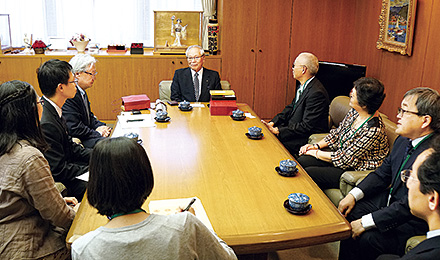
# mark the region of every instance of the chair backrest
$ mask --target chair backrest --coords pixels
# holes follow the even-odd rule
[[[172,80],[164,80],[159,83],[159,99],[163,101],[171,101],[170,97],[171,95],[171,88]]]
[[[380,114],[384,123],[385,127],[385,130],[388,138],[388,142],[390,147],[390,152],[392,148],[395,140],[397,137],[398,136],[395,131],[396,131],[397,125],[393,122],[387,117],[382,114]]]
[[[172,80],[164,80],[159,83],[159,96],[160,100],[166,101],[170,101],[171,92],[171,88]],[[227,90],[231,89],[231,86],[229,82],[225,80],[221,80],[220,82],[222,90]]]
[[[339,125],[345,117],[348,112],[351,108],[349,104],[350,97],[346,96],[338,96],[333,99],[330,105],[329,110],[329,127],[330,129],[336,127],[340,126]]]

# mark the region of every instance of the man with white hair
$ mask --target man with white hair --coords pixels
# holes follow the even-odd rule
[[[189,67],[176,70],[173,79],[171,87],[171,100],[180,102],[185,100],[191,102],[210,102],[210,90],[221,90],[219,73],[216,71],[210,70],[203,67],[205,57],[203,48],[197,45],[194,45],[187,48],[186,55]]]
[[[72,72],[78,81],[76,86],[77,90],[75,97],[66,101],[62,108],[64,117],[65,117],[68,130],[70,135],[79,139],[85,147],[93,148],[96,143],[103,138],[109,136],[111,129],[104,123],[98,120],[91,110],[90,103],[87,94],[85,90],[93,86],[97,73],[95,65],[97,60],[89,54],[76,54],[69,62],[72,67]]]
[[[319,80],[315,77],[319,68],[319,62],[317,57],[311,53],[303,52],[297,56],[292,67],[292,73],[294,78],[300,83],[296,95],[291,104],[287,105],[284,110],[275,116],[270,122],[262,121],[268,128],[269,131],[278,137],[281,142],[292,155],[298,155],[300,147],[306,144],[310,135],[316,133],[324,133],[328,131],[329,96],[326,90]]]

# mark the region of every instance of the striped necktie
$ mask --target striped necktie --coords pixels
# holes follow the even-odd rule
[[[196,71],[194,78],[194,82],[195,96],[195,100],[198,101],[199,99],[200,94],[199,93],[199,83],[198,74]]]

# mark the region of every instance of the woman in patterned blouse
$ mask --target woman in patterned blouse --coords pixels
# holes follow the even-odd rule
[[[322,189],[339,188],[339,180],[342,173],[348,170],[372,170],[381,165],[389,151],[389,146],[385,130],[385,126],[378,112],[378,110],[382,103],[385,97],[383,84],[378,80],[373,78],[363,77],[354,82],[354,87],[350,94],[350,105],[352,108],[347,114],[337,129],[332,129],[329,134],[322,140],[315,144],[307,144],[301,147],[298,161],[310,176],[318,185]],[[327,147],[329,151],[321,150]]]

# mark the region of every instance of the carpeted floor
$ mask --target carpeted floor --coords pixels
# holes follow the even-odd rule
[[[300,248],[291,249],[269,253],[268,260],[289,260],[293,259],[298,260],[316,260],[320,259],[333,260],[337,260],[338,258],[339,246],[339,242],[330,243],[319,245]]]

